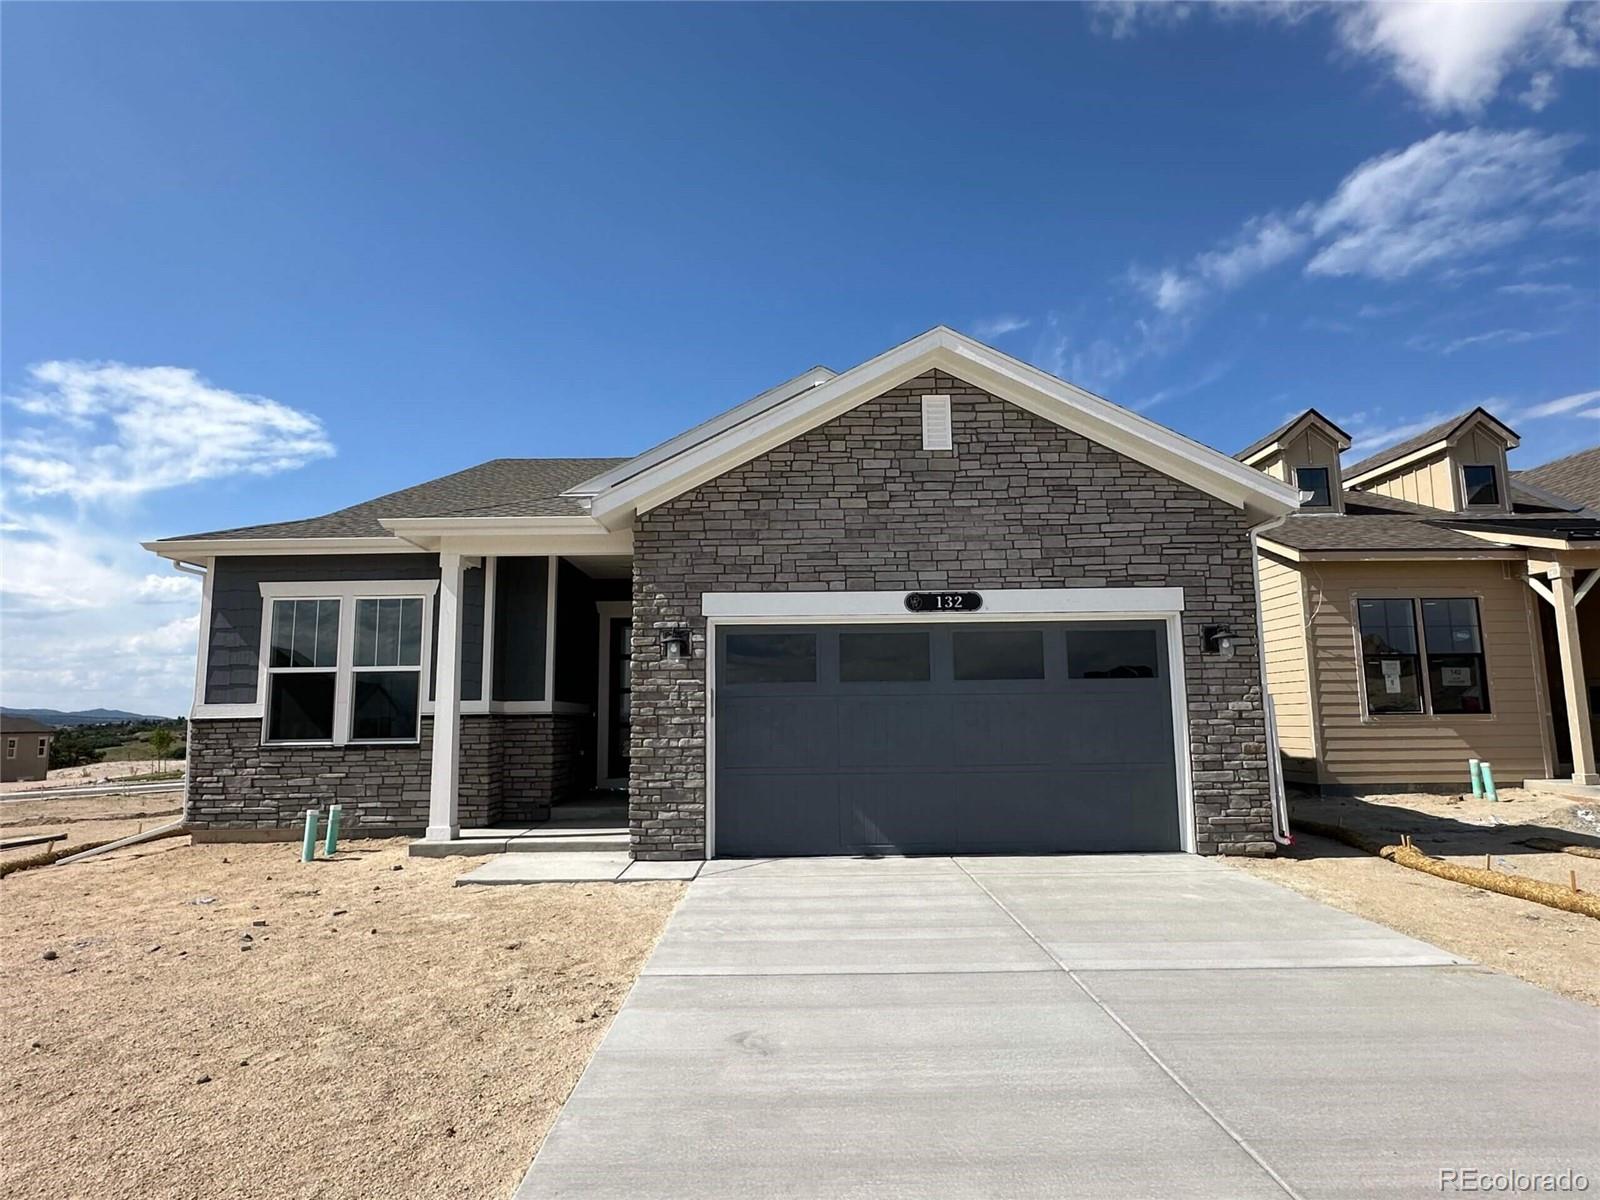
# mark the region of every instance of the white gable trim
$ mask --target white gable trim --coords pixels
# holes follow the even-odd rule
[[[817,366],[762,393],[638,455],[602,474],[578,484],[562,493],[567,496],[591,497],[672,457],[687,448],[717,435],[760,413],[834,378],[836,373],[825,367]]]
[[[742,464],[930,370],[939,369],[1241,509],[1269,517],[1298,509],[1297,490],[1158,424],[945,327],[938,327],[703,441],[597,494],[591,502],[591,515],[611,529],[627,525],[637,513],[647,511]]]

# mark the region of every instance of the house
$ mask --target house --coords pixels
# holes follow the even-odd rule
[[[1598,784],[1591,727],[1600,681],[1600,606],[1582,603],[1600,571],[1600,489],[1600,448],[1517,474],[1507,467],[1519,436],[1489,411],[1477,407],[1347,467],[1340,464],[1351,438],[1324,414],[1309,409],[1238,454],[1239,460],[1302,491],[1299,511],[1259,531],[1258,540],[1266,667],[1286,781],[1328,793],[1464,789],[1470,757],[1490,761],[1500,783],[1568,777],[1581,784]]]
[[[819,366],[631,459],[501,459],[318,518],[150,541],[152,552],[205,571],[186,814],[198,838],[289,837],[303,809],[336,802],[360,834],[422,833],[430,844],[451,843],[467,828],[538,820],[553,804],[597,786],[626,786],[631,850],[636,859],[924,851],[1155,851],[1271,853],[1279,827],[1262,684],[1251,531],[1295,510],[1296,488],[942,326],[840,374]]]
[[[0,713],[0,737],[3,741],[3,754],[0,758],[0,782],[29,781],[47,779],[50,744],[55,732],[53,728],[28,717]]]

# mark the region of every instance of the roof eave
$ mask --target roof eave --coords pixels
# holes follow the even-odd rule
[[[218,556],[346,554],[357,553],[407,553],[417,548],[394,536],[361,536],[357,537],[210,538],[159,539],[140,543],[144,549],[173,561],[192,562]]]

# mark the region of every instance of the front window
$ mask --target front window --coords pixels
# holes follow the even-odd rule
[[[1471,598],[1421,600],[1430,694],[1434,713],[1486,713],[1490,711],[1477,602]]]
[[[1413,604],[1411,599],[1364,599],[1357,602],[1368,710],[1370,714],[1420,713],[1424,710]]]
[[[269,741],[333,741],[338,658],[339,599],[281,599],[272,601],[268,662],[267,737]]]
[[[1329,469],[1325,467],[1302,467],[1296,469],[1296,484],[1300,491],[1308,497],[1302,499],[1302,507],[1331,507],[1331,498]]]
[[[403,594],[411,588],[399,583],[367,583],[355,585],[311,585],[337,594],[287,597],[268,593],[264,615],[268,633],[264,667],[265,741],[291,743],[413,742],[419,738],[421,709],[425,699],[424,666],[429,660],[429,619],[426,596]]]
[[[411,740],[417,738],[421,688],[422,599],[415,597],[357,599],[352,697],[351,741]]]
[[[1463,480],[1466,506],[1471,507],[1499,507],[1500,501],[1496,466],[1491,465],[1468,465],[1463,467]]]
[[[1368,712],[1372,715],[1398,714],[1473,715],[1490,713],[1485,657],[1476,599],[1469,598],[1365,599],[1357,601]],[[1420,646],[1416,634],[1419,612],[1423,634]]]

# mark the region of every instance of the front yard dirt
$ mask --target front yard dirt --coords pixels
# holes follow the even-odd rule
[[[1226,859],[1227,864],[1266,877],[1338,908],[1368,918],[1485,965],[1591,1004],[1600,1005],[1600,921],[1425,874],[1326,839],[1297,831],[1293,848],[1272,860]],[[1600,835],[1588,807],[1557,796],[1507,788],[1499,802],[1420,795],[1386,795],[1351,799],[1291,798],[1290,823],[1306,818],[1352,829],[1376,841],[1394,843],[1405,832],[1428,854],[1481,869],[1487,855],[1493,869],[1568,885],[1574,873],[1581,890],[1600,894],[1600,859],[1540,851],[1522,843],[1529,838],[1549,838],[1600,847]]]
[[[190,846],[185,837],[131,848],[88,863],[18,872],[0,882],[0,1087],[0,1195],[126,1197],[504,1197],[515,1186],[683,892],[680,884],[588,884],[456,889],[450,881],[477,859],[407,859],[404,841],[351,841],[334,860],[301,865],[294,844]]]

